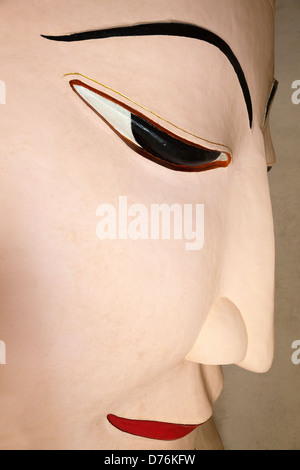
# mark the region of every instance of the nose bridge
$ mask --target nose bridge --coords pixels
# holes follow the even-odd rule
[[[246,326],[248,343],[247,352],[244,359],[239,365],[250,370],[262,372],[269,368],[273,357],[273,315],[274,293],[274,242],[273,221],[265,157],[262,145],[248,147],[246,155],[240,155],[239,164],[231,169],[232,176],[230,190],[227,200],[226,226],[224,236],[224,248],[220,287],[222,296],[228,298],[239,310]]]

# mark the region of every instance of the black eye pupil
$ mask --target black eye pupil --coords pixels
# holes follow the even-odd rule
[[[198,166],[202,164],[213,162],[220,156],[221,152],[218,152],[199,148],[181,141],[171,136],[157,128],[143,119],[131,113],[131,130],[136,141],[141,147],[152,155],[173,164],[188,166]]]

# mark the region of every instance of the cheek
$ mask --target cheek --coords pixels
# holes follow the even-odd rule
[[[184,235],[182,240],[131,240],[100,240],[95,237],[89,249],[88,259],[80,258],[79,263],[74,270],[80,275],[74,290],[75,297],[81,297],[81,304],[86,303],[94,326],[94,332],[101,345],[101,357],[109,358],[111,376],[119,374],[128,375],[128,363],[141,374],[140,378],[182,361],[194,344],[217,293],[222,249],[222,235],[224,223],[223,203],[215,202],[224,199],[218,195],[224,190],[217,182],[221,174],[218,170],[196,175],[185,175],[165,169],[138,156],[136,160],[127,159],[127,155],[118,154],[119,164],[107,172],[108,177],[98,191],[95,207],[102,202],[111,203],[118,209],[119,195],[128,196],[128,205],[139,203],[150,210],[151,204],[179,204],[184,211],[184,204],[192,204],[195,231],[195,204],[204,204],[204,247],[199,250],[187,250]],[[106,163],[108,169],[112,163]]]
[[[116,241],[100,241],[92,267],[83,259],[75,269],[77,277],[69,305],[69,312],[74,309],[76,320],[72,314],[71,324],[85,325],[85,331],[81,328],[75,333],[83,351],[88,351],[91,340],[91,331],[95,348],[94,353],[98,357],[103,379],[124,382],[130,373],[128,366],[135,371],[135,380],[141,383],[163,370],[181,362],[192,347],[205,320],[212,300],[214,290],[211,286],[215,285],[216,271],[209,256],[184,251],[183,243],[175,241]],[[68,330],[69,319],[65,318],[65,330]]]
[[[160,201],[168,201],[169,205],[181,201],[190,201],[193,208],[199,203],[204,204],[205,213],[204,222],[205,239],[203,248],[199,250],[186,250],[187,239],[177,240],[150,240],[98,240],[96,244],[94,264],[92,269],[82,281],[88,287],[89,295],[93,297],[93,303],[97,308],[96,313],[102,331],[114,331],[114,337],[105,338],[104,343],[109,350],[114,348],[114,355],[119,362],[118,354],[132,363],[139,357],[145,358],[146,362],[156,363],[155,368],[182,361],[191,348],[201,328],[218,289],[219,269],[222,245],[222,213],[217,214],[221,207],[215,207],[212,198],[201,196],[196,184],[192,190],[180,191],[178,186],[174,192],[171,182],[166,180],[165,191]],[[143,193],[133,192],[131,187],[129,191],[134,200],[147,202],[145,206],[150,207],[149,192],[146,200]],[[193,218],[195,232],[199,230]],[[154,201],[158,203],[158,198],[153,196]],[[165,352],[163,361],[161,351]],[[151,177],[146,181],[149,186]]]

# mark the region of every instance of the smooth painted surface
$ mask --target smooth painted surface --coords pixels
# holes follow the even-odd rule
[[[180,424],[198,424],[211,418],[212,406],[224,383],[218,363],[237,362],[251,373],[269,369],[273,355],[273,313],[274,245],[272,214],[266,163],[272,159],[271,145],[265,146],[267,134],[262,124],[273,79],[273,9],[269,0],[148,0],[142,3],[138,0],[98,0],[62,2],[58,0],[1,1],[0,8],[0,49],[1,79],[7,83],[7,103],[1,107],[1,238],[1,335],[7,346],[6,365],[0,368],[0,443],[3,448],[152,448],[161,449],[166,443],[123,434],[109,423],[106,416],[111,413],[126,419],[155,420]],[[179,174],[143,158],[128,147],[70,90],[68,73],[80,72],[108,85],[150,110],[179,136],[204,143],[212,150],[228,149],[233,157],[230,166],[196,174]],[[97,240],[97,207],[103,203],[116,203],[121,195],[128,196],[129,204],[205,204],[205,241],[203,249],[193,252],[186,251],[184,240]],[[40,34],[57,34],[112,25],[140,23],[159,19],[195,22],[218,33],[235,51],[247,78],[254,109],[252,130],[238,78],[226,56],[208,42],[179,37],[114,38],[86,43],[58,43],[42,38]],[[167,448],[194,449],[196,436],[195,432],[171,444]],[[206,329],[208,349],[198,342],[202,327]],[[230,357],[209,345],[223,338],[222,351],[230,351]]]

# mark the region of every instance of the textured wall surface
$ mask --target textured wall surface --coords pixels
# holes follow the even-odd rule
[[[271,130],[278,161],[269,176],[274,215],[276,244],[276,287],[275,310],[275,356],[272,368],[268,373],[261,375],[242,370],[235,366],[224,366],[225,383],[223,393],[215,405],[215,421],[222,438],[225,449],[231,450],[248,449],[254,450],[291,449],[300,450],[300,365],[293,364],[291,359],[294,351],[291,346],[295,340],[300,340],[300,245],[299,241],[300,221],[299,211],[300,181],[300,104],[293,104],[292,95],[296,90],[291,88],[294,81],[300,80],[300,0],[276,0],[276,63],[275,76],[279,82],[279,87],[271,115]]]

